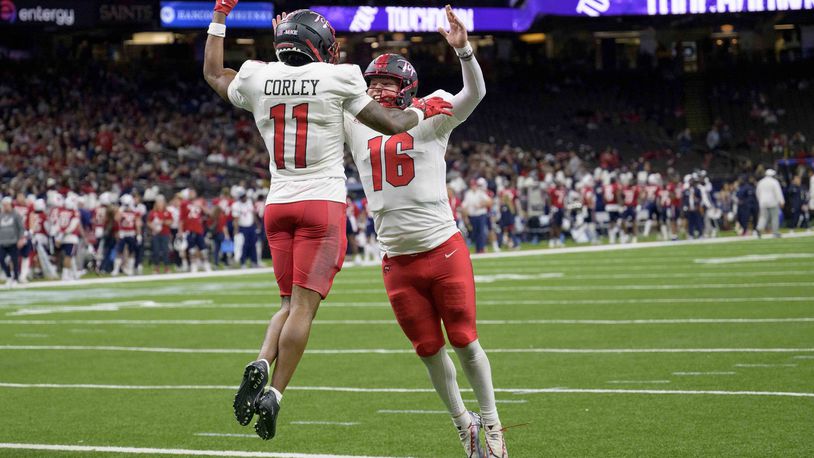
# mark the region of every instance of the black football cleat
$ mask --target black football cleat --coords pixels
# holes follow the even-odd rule
[[[255,361],[246,366],[242,381],[235,396],[233,404],[234,414],[236,419],[240,425],[245,426],[249,424],[255,412],[254,407],[257,400],[261,395],[268,380],[268,367],[265,361]]]
[[[271,390],[260,397],[255,406],[255,410],[260,417],[255,426],[256,433],[264,440],[270,440],[276,435],[276,422],[280,407],[275,395]]]

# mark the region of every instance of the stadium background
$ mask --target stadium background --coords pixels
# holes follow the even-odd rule
[[[590,16],[576,12],[577,2],[525,2],[515,5],[515,11],[535,8],[564,11],[568,16],[536,14],[524,24],[514,25],[512,17],[479,22],[471,33],[490,88],[482,107],[454,136],[451,165],[465,176],[503,173],[505,158],[486,171],[466,169],[481,144],[490,156],[510,156],[516,173],[532,170],[549,155],[576,153],[589,166],[599,165],[600,154],[607,149],[618,151],[622,165],[648,159],[656,170],[674,166],[681,174],[706,166],[717,185],[759,165],[774,165],[778,160],[811,158],[811,62],[814,37],[810,5],[801,1],[801,11],[671,16]],[[94,150],[98,131],[114,130],[114,143],[129,153],[151,140],[160,144],[160,157],[178,165],[170,185],[164,176],[157,181],[177,190],[189,183],[205,186],[211,197],[226,183],[264,177],[268,158],[246,115],[221,104],[205,88],[200,74],[207,17],[187,22],[161,22],[162,3],[149,1],[42,2],[3,0],[0,22],[0,55],[3,59],[3,126],[5,143],[21,148],[41,146],[13,138],[13,127],[21,122],[10,111],[60,113],[77,108],[67,92],[79,90],[88,115],[83,124],[86,138],[73,139],[71,146]],[[342,13],[346,32],[339,32],[345,61],[364,65],[379,52],[404,52],[420,71],[421,94],[436,88],[455,89],[459,83],[457,67],[449,63],[450,52],[435,33],[413,33],[410,27],[425,31],[423,23],[405,24],[406,32],[349,32],[356,7]],[[235,68],[246,58],[273,60],[271,27],[267,20],[264,28],[231,29],[226,46],[226,61]],[[114,177],[95,176],[99,187],[109,180],[133,181],[143,189],[153,177],[124,169]],[[72,12],[61,24],[58,18],[21,18],[20,11],[50,7]],[[714,123],[721,129],[722,140],[708,159],[705,138]],[[4,158],[4,183],[30,164]],[[206,159],[221,147],[230,167],[205,167]],[[199,147],[200,163],[178,160],[178,148]],[[290,1],[266,5],[277,12],[313,5]],[[507,1],[486,1],[458,6],[479,8],[508,8]],[[228,118],[231,130],[216,129],[208,109]],[[634,6],[646,14],[649,1],[612,3]],[[676,139],[684,128],[692,130],[690,142]],[[381,8],[378,16],[385,16],[386,2],[365,2]],[[432,5],[438,2],[417,1],[403,7]],[[379,19],[372,28],[395,25]],[[78,189],[83,181],[74,175],[71,185]],[[746,7],[747,2],[718,2]],[[353,2],[335,2],[331,5],[357,5]],[[72,172],[61,163],[61,173]]]
[[[516,456],[745,455],[806,456],[811,453],[811,302],[811,239],[793,238],[719,245],[649,248],[640,251],[475,260],[484,341],[505,350],[493,358],[505,417],[532,425],[508,431]],[[786,190],[796,174],[808,190],[814,162],[814,5],[807,1],[492,1],[454,4],[495,19],[469,33],[487,79],[488,94],[473,116],[454,133],[447,157],[451,182],[460,183],[462,194],[472,178],[485,177],[492,192],[512,189],[529,218],[549,212],[541,183],[560,172],[573,183],[596,168],[620,173],[646,171],[678,176],[706,171],[725,216],[736,187],[774,166]],[[266,186],[268,155],[249,117],[216,97],[200,76],[207,17],[173,27],[185,2],[0,0],[0,193],[136,193],[149,207],[156,192],[170,196],[192,185],[212,200],[236,185],[259,190]],[[1,292],[0,370],[2,447],[8,456],[40,456],[44,451],[5,450],[9,443],[51,443],[90,453],[83,445],[270,451],[233,425],[228,410],[232,378],[255,343],[247,326],[262,328],[275,288],[268,273],[161,282],[121,283]],[[322,331],[313,346],[331,356],[311,356],[297,385],[427,389],[425,376],[408,353],[389,360],[353,355],[354,349],[400,351],[406,348],[380,290],[378,271],[363,267],[339,275],[336,294],[320,314]],[[290,396],[291,420],[326,419],[365,425],[351,432],[335,425],[318,430],[287,424],[274,451],[449,457],[458,451],[445,419],[432,415],[397,421],[369,409],[439,409],[433,394],[350,395],[323,387]],[[405,31],[369,30],[365,19],[339,34],[345,61],[363,66],[379,52],[405,53],[421,75],[419,94],[459,88],[460,71],[447,45],[434,32],[414,31],[430,13],[422,9],[392,11]],[[269,14],[313,5],[293,0],[255,6],[262,26],[230,27],[226,43],[227,65],[236,69],[245,58],[274,60]],[[385,24],[386,7],[439,7],[439,2],[415,0],[408,2],[365,1],[374,28]],[[676,396],[649,399],[610,392],[656,392],[668,383]],[[347,9],[347,29],[357,15],[360,1],[323,2]],[[349,188],[358,201],[362,195],[348,159]],[[192,406],[183,422],[166,405]],[[180,388],[137,394],[163,384]],[[534,243],[539,236],[528,229],[522,240]],[[180,391],[187,384],[202,384],[191,393]],[[99,417],[99,396],[109,416]],[[660,14],[694,9],[698,14]],[[735,224],[721,217],[723,231]],[[94,382],[110,389],[99,395]]]

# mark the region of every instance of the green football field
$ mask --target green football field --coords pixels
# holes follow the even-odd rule
[[[814,237],[707,244],[685,244],[628,250],[475,259],[480,340],[491,360],[501,418],[506,430],[511,457],[658,456],[814,457]],[[421,364],[393,319],[377,267],[352,267],[339,273],[331,294],[318,313],[307,352],[282,403],[277,438],[265,443],[233,419],[231,403],[245,364],[255,358],[268,318],[277,307],[278,296],[272,273],[234,276],[0,291],[0,456],[150,456],[165,452],[217,456],[316,457],[358,456],[435,458],[463,456],[456,433]],[[474,395],[467,389],[463,397],[475,411]],[[469,388],[459,367],[459,385]]]

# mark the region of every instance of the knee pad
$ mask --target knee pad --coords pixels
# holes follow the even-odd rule
[[[444,346],[445,342],[443,338],[439,338],[435,336],[422,336],[411,341],[418,356],[423,357],[428,357],[437,354]]]

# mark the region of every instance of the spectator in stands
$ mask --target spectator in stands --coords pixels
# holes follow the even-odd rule
[[[678,147],[678,151],[679,155],[686,155],[692,151],[693,143],[691,131],[689,128],[686,128],[681,131],[677,137]]]
[[[6,287],[11,288],[17,284],[19,277],[19,251],[24,245],[26,241],[25,234],[25,227],[21,216],[13,208],[13,202],[10,196],[2,197],[0,212],[0,263],[6,276]],[[9,263],[5,263],[7,255],[9,259]]]
[[[768,225],[771,230],[766,233],[771,233],[775,237],[780,237],[779,228],[779,220],[780,210],[785,205],[785,201],[780,183],[775,177],[777,173],[772,169],[765,170],[765,177],[759,181],[757,186],[756,191],[760,212],[757,228],[757,234],[759,238]]]
[[[713,152],[718,149],[719,145],[720,145],[721,139],[718,126],[714,124],[706,136],[706,144],[709,151]]]

